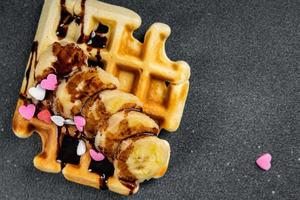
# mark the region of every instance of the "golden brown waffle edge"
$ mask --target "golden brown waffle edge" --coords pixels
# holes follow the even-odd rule
[[[165,52],[165,43],[171,32],[169,26],[161,23],[156,23],[151,26],[146,33],[144,43],[140,42],[133,37],[133,32],[141,25],[141,19],[137,14],[127,9],[111,5],[94,0],[86,0],[83,12],[81,0],[66,0],[65,4],[66,8],[69,12],[77,15],[84,14],[84,18],[83,25],[74,23],[70,24],[66,37],[62,40],[74,42],[78,40],[82,31],[84,35],[90,35],[93,30],[98,26],[99,22],[109,27],[109,31],[106,35],[108,42],[105,48],[100,51],[94,48],[90,49],[85,43],[79,45],[89,51],[90,57],[95,58],[99,55],[105,63],[104,69],[117,77],[120,81],[122,90],[128,92],[132,93],[139,97],[144,104],[143,108],[145,112],[158,121],[161,129],[165,129],[169,131],[175,131],[179,126],[188,92],[189,86],[190,69],[188,64],[183,61],[174,62],[169,60]],[[18,108],[24,103],[22,98],[19,98],[13,120],[13,130],[18,137],[25,138],[30,137],[35,130],[40,136],[42,141],[42,152],[34,158],[34,166],[40,170],[47,172],[56,173],[61,172],[61,165],[57,162],[58,140],[58,136],[57,127],[53,124],[47,124],[35,118],[29,121],[22,118],[18,112]],[[28,88],[36,84],[34,73],[34,69],[40,55],[54,42],[60,40],[56,34],[56,29],[59,23],[61,14],[61,0],[45,0],[36,35],[35,40],[21,88],[20,94],[26,95]],[[89,164],[91,159],[87,152],[80,159],[80,165],[67,164],[63,169],[63,173],[66,179],[82,184],[97,188],[101,187],[101,177],[97,174],[88,171]]]

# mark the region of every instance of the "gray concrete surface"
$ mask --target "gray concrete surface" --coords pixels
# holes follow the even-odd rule
[[[300,2],[296,0],[244,1],[190,0],[183,1],[177,0],[105,0],[107,2],[130,8],[140,14],[143,20],[143,25],[136,35],[140,38],[152,22],[160,21],[170,25],[173,32],[167,44],[167,52],[173,60],[183,59],[190,63],[192,72],[190,91],[180,129],[176,133],[170,134],[162,133],[162,137],[170,141],[172,152],[169,170],[164,178],[143,184],[139,192],[128,199],[190,199],[213,200],[218,199],[235,200],[272,199],[293,200],[300,199],[300,129],[299,124],[300,114],[299,75],[300,57]],[[1,0],[0,5],[0,103],[0,199],[86,199],[127,199],[107,191],[100,191],[66,181],[61,174],[56,175],[43,173],[33,168],[32,159],[40,150],[40,141],[37,135],[25,140],[16,138],[11,131],[11,120],[25,68],[36,29],[43,2],[42,0]],[[263,152],[270,152],[273,156],[272,169],[268,172],[260,171],[255,164],[255,158]]]

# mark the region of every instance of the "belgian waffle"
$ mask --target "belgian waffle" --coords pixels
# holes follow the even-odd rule
[[[30,137],[35,130],[42,138],[42,152],[34,158],[34,166],[42,171],[56,173],[62,171],[66,179],[75,182],[97,188],[103,188],[107,187],[111,190],[126,195],[136,192],[143,178],[137,179],[140,181],[127,181],[133,177],[121,172],[116,166],[125,165],[121,161],[129,147],[135,148],[141,144],[156,143],[164,150],[169,147],[165,142],[156,137],[161,129],[175,131],[179,126],[188,92],[190,71],[188,64],[182,61],[172,62],[167,58],[164,48],[166,40],[170,34],[170,29],[166,24],[156,23],[150,27],[145,36],[145,42],[141,43],[133,37],[133,32],[141,25],[141,19],[137,14],[127,9],[93,0],[45,0],[40,20],[30,56],[13,120],[13,129],[16,135],[23,138]],[[87,120],[87,125],[84,132],[84,140],[87,150],[83,155],[70,158],[64,158],[72,148],[68,149],[63,148],[66,144],[71,143],[76,146],[81,135],[71,124],[59,127],[52,123],[48,124],[41,121],[35,117],[29,120],[24,119],[18,111],[20,106],[33,103],[42,108],[51,106],[53,114],[59,114],[67,118],[80,112]],[[88,66],[89,76],[94,77],[93,73],[104,77],[99,79],[105,84],[95,85],[96,89],[102,88],[100,93],[93,96],[80,97],[79,99],[82,104],[74,106],[69,112],[60,104],[58,91],[62,88],[63,83],[68,84],[74,76],[85,73],[81,66]],[[28,92],[29,88],[34,87],[50,73],[57,73],[61,75],[58,88],[54,95],[47,92],[45,101],[41,103],[31,98]],[[117,123],[113,121],[120,118],[127,121],[126,129],[130,134],[110,145],[111,138],[115,137],[113,128]],[[100,163],[101,173],[97,173],[95,168],[99,169],[99,163],[92,160],[88,150],[93,148],[103,152],[108,156]],[[106,98],[109,100],[105,103],[107,113],[99,116],[89,112],[93,109],[87,106],[101,107]],[[60,51],[54,49],[74,44],[70,49],[81,49],[83,55]],[[130,102],[113,109],[109,102],[116,98],[124,98]],[[64,58],[69,56],[77,60],[76,69],[66,67],[70,64],[59,60],[60,56]],[[159,178],[166,172],[169,155],[163,157],[166,165],[161,168],[158,173],[146,178]],[[93,132],[94,122],[104,118],[111,123],[97,123],[97,136],[94,144],[95,136],[88,131]],[[137,118],[144,122],[138,128],[130,125]],[[107,144],[97,143],[104,134]],[[89,69],[96,66],[101,67],[113,76],[109,75],[100,69]],[[97,99],[104,101],[94,106]],[[115,165],[114,171],[107,166]],[[53,63],[55,63],[63,68],[54,67]],[[148,134],[147,136],[139,134],[142,132]],[[134,94],[129,97],[126,92]],[[127,154],[127,160],[131,159]],[[138,172],[135,177],[139,176]]]

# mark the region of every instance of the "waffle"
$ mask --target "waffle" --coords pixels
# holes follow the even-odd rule
[[[141,25],[141,19],[137,14],[127,9],[93,0],[45,0],[37,31],[30,56],[13,120],[13,129],[16,135],[22,138],[30,137],[35,131],[40,135],[42,142],[42,151],[34,159],[34,166],[42,171],[53,173],[62,172],[66,179],[81,184],[100,189],[108,186],[110,190],[126,195],[134,193],[138,190],[139,185],[129,185],[116,177],[117,172],[108,180],[90,169],[93,164],[89,151],[94,145],[87,137],[85,141],[87,152],[79,158],[63,164],[59,162],[60,156],[64,142],[73,139],[65,137],[68,135],[78,136],[75,129],[71,126],[57,127],[54,123],[48,124],[39,120],[35,117],[29,120],[24,119],[18,111],[21,106],[36,101],[28,99],[28,89],[35,86],[47,74],[51,73],[51,68],[36,70],[38,65],[48,66],[53,62],[60,62],[47,54],[49,47],[57,42],[61,44],[75,43],[88,56],[86,65],[93,66],[100,66],[107,72],[118,78],[119,84],[113,82],[115,86],[109,85],[104,89],[116,89],[131,93],[139,98],[140,102],[130,106],[130,108],[139,110],[154,119],[158,129],[153,129],[153,134],[157,135],[160,129],[165,129],[169,131],[175,131],[179,126],[188,92],[190,71],[188,64],[183,61],[173,62],[168,59],[164,49],[165,43],[170,33],[170,29],[167,25],[159,23],[153,24],[146,33],[144,43],[140,42],[133,37],[133,32]],[[111,157],[104,161],[108,163],[120,164],[120,162]],[[160,174],[156,174],[153,178],[159,178],[166,172],[165,168]],[[128,143],[144,140],[138,136],[136,140],[131,138]],[[62,72],[68,71],[67,66]],[[126,146],[122,142],[121,147]],[[146,131],[151,132],[152,128]],[[47,106],[47,102],[42,106]]]

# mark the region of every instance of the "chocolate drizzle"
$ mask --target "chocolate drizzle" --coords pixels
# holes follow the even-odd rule
[[[84,43],[88,43],[86,44],[94,48],[105,48],[107,42],[107,38],[102,35],[108,33],[109,29],[108,27],[100,23],[96,30],[95,30],[88,36],[87,37],[84,33],[84,24],[85,6],[86,0],[82,0],[81,3],[81,13],[78,15],[72,15],[67,9],[66,4],[66,0],[61,0],[61,13],[60,20],[59,24],[57,28],[56,34],[60,40],[66,37],[70,23],[71,24],[74,20],[76,24],[81,25],[81,32],[80,36],[76,42],[80,44]]]
[[[99,67],[103,69],[105,65],[102,60],[100,53],[100,48],[99,50],[98,48],[97,53],[94,59],[88,59],[88,66],[91,67]],[[89,51],[89,46],[88,49]]]
[[[28,86],[30,75],[31,70],[34,66],[35,69],[37,62],[37,57],[38,45],[38,41],[34,41],[31,48],[31,57],[29,63],[29,65],[27,69],[25,74],[26,78],[26,83],[25,90],[24,90],[22,95],[25,96],[26,96],[26,92],[28,88]]]
[[[72,137],[68,135],[63,136],[63,140],[60,149],[57,159],[57,160],[61,161],[61,164],[64,165],[67,163],[78,165],[80,161],[80,156],[77,155],[77,148],[79,141],[77,138]],[[58,129],[60,134],[61,134],[61,129],[62,128]]]
[[[84,35],[84,22],[85,8],[85,4],[86,0],[82,0],[81,3],[81,12],[80,16],[81,16],[80,20],[81,28],[81,34],[78,40],[76,41],[80,44],[83,43],[87,43],[85,42],[89,39]]]
[[[109,27],[103,24],[99,23],[99,25],[95,32],[104,34],[108,33],[109,29]]]
[[[104,68],[104,63],[101,61],[102,59],[100,55],[100,49],[105,48],[107,44],[107,37],[103,34],[107,34],[109,31],[109,27],[100,23],[99,24],[97,28],[89,35],[88,36],[84,34],[84,22],[85,8],[86,0],[82,0],[81,3],[81,13],[78,15],[74,14],[73,16],[67,9],[66,4],[66,0],[61,0],[61,13],[59,25],[58,25],[56,33],[59,39],[60,40],[66,37],[70,23],[71,24],[74,20],[76,24],[81,25],[81,32],[80,36],[76,42],[80,44],[85,43],[87,44],[87,49],[89,52],[94,48],[98,49],[97,54],[95,58],[89,59],[88,64],[89,66],[94,67],[99,66],[97,67]]]
[[[105,157],[105,159],[101,161],[94,161],[92,158],[89,167],[89,171],[96,173],[100,175],[100,189],[106,190],[107,188],[108,190],[107,185],[106,183],[109,177],[113,176],[114,172],[114,167],[112,163]],[[86,137],[83,133],[83,135],[81,135],[82,139],[88,141],[91,146],[92,149],[95,149],[94,140],[94,138],[90,138]]]
[[[60,20],[59,24],[57,28],[56,34],[60,40],[66,37],[68,30],[69,26],[73,21],[78,25],[82,24],[81,25],[81,33],[82,33],[78,41],[82,41],[82,43],[84,42],[83,31],[83,27],[84,25],[83,20],[84,22],[85,4],[86,0],[82,0],[81,3],[81,13],[78,15],[74,14],[74,15],[70,13],[67,9],[66,4],[66,0],[61,0],[61,13]]]
[[[51,114],[54,114],[51,108],[52,108],[53,104],[52,106],[54,96],[53,92],[50,91],[46,91],[46,94],[44,100],[40,101],[36,104],[36,113],[38,113],[43,110],[47,109]]]
[[[100,48],[98,49],[104,48],[106,47],[107,39],[103,34],[107,33],[108,31],[108,27],[103,25],[100,22],[99,24],[96,30],[95,30],[90,34],[89,39],[87,42],[87,44],[89,47],[96,48]],[[105,27],[107,28],[102,28]]]
[[[61,40],[61,39],[65,38],[68,30],[69,25],[74,21],[74,17],[67,9],[65,0],[61,0],[61,13],[59,25],[58,25],[56,33],[57,37]]]
[[[129,182],[125,180],[121,179],[120,178],[120,182],[126,187],[130,190],[129,195],[132,195],[134,191],[137,186],[138,185],[134,182]]]
[[[96,58],[90,59],[88,61],[88,65],[94,67],[99,66],[97,67],[104,68],[105,64],[102,61],[102,59],[100,53],[100,49],[106,48],[107,42],[107,38],[104,34],[108,33],[109,29],[109,28],[101,23],[99,23],[98,27],[90,34],[89,39],[87,42],[87,49],[88,51],[92,51],[93,47],[97,49],[97,53],[95,57]]]
[[[97,161],[91,160],[91,162],[89,168],[92,172],[99,174],[101,177],[100,183],[101,189],[107,189],[106,182],[106,180],[114,174],[114,167],[112,163],[106,158],[105,159],[101,161]]]
[[[72,72],[73,68],[76,67],[78,68],[84,66],[86,62],[87,58],[87,57],[83,51],[83,50],[76,46],[74,43],[68,44],[66,46],[62,46],[60,43],[56,42],[53,45],[53,55],[57,57],[57,61],[53,63],[53,67],[54,67],[57,73],[58,77],[63,77],[67,75]]]

